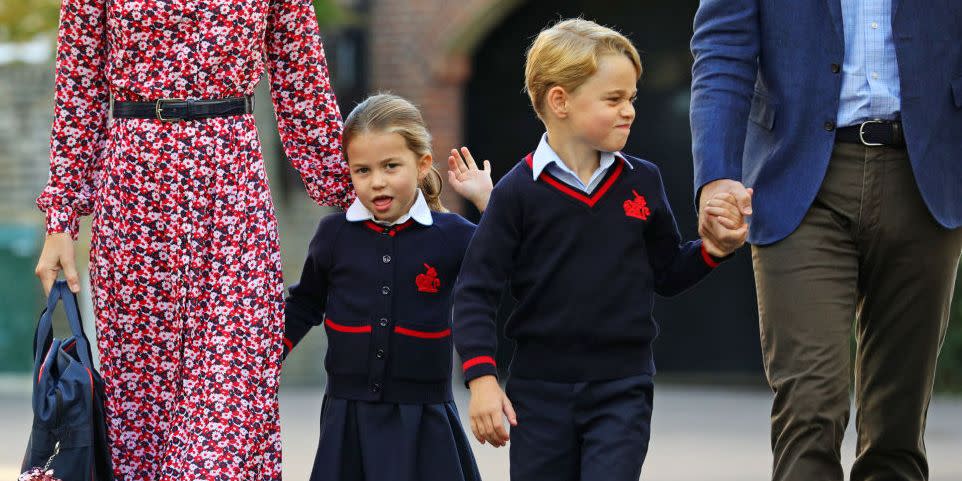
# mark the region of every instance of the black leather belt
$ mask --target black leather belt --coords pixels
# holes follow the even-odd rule
[[[905,147],[905,141],[901,123],[897,121],[881,120],[869,120],[856,125],[839,128],[836,133],[836,142],[854,143],[872,147],[882,146],[893,147]]]
[[[176,122],[218,117],[228,117],[253,113],[254,102],[253,95],[249,96],[209,100],[205,99],[162,99],[150,102],[132,101],[116,101],[112,103],[112,114],[114,118],[128,118],[155,119],[166,122]]]

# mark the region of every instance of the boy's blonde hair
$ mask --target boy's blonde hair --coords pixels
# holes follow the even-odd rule
[[[431,137],[421,113],[416,106],[404,98],[391,94],[382,93],[368,97],[354,108],[345,120],[342,132],[342,145],[346,156],[347,148],[357,135],[364,133],[396,133],[403,137],[407,148],[420,157],[431,154]],[[437,212],[448,212],[439,199],[443,185],[441,174],[433,165],[425,178],[420,180],[418,185],[431,209]]]
[[[569,92],[574,91],[596,72],[600,58],[606,54],[624,55],[633,63],[640,79],[642,67],[639,55],[636,49],[626,37],[615,30],[581,18],[575,18],[560,21],[552,26],[540,32],[531,45],[527,53],[525,69],[525,87],[535,111],[541,120],[545,120],[543,104],[547,93],[553,87],[560,86]]]

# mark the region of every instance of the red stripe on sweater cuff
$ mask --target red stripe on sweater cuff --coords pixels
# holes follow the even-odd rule
[[[719,264],[712,256],[707,250],[702,243],[701,250],[702,258],[707,265],[712,268],[716,268]]]
[[[291,340],[289,340],[286,336],[283,338],[283,342],[286,347],[289,350],[287,351],[292,351],[293,349],[293,344]]]
[[[462,366],[464,372],[471,368],[480,364],[490,364],[496,367],[497,365],[495,361],[492,357],[488,356],[479,356],[465,361]]]

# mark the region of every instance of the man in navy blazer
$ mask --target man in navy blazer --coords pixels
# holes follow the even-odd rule
[[[702,0],[694,21],[691,122],[701,233],[707,236],[705,206],[717,192],[730,192],[752,216],[750,237],[758,298],[764,367],[775,396],[772,415],[773,480],[842,481],[839,447],[849,417],[850,337],[854,318],[856,341],[854,389],[856,401],[857,454],[851,480],[921,480],[929,478],[923,436],[938,354],[945,333],[962,241],[962,0]]]

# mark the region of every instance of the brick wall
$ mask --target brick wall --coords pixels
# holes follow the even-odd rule
[[[470,74],[470,51],[489,26],[520,2],[516,0],[375,0],[371,2],[369,17],[369,52],[370,86],[372,91],[389,91],[407,98],[420,106],[434,138],[434,151],[437,167],[443,172],[446,168],[447,154],[451,148],[460,146],[463,141],[463,87]],[[451,208],[457,207],[460,203],[449,189],[445,189],[445,203]]]

